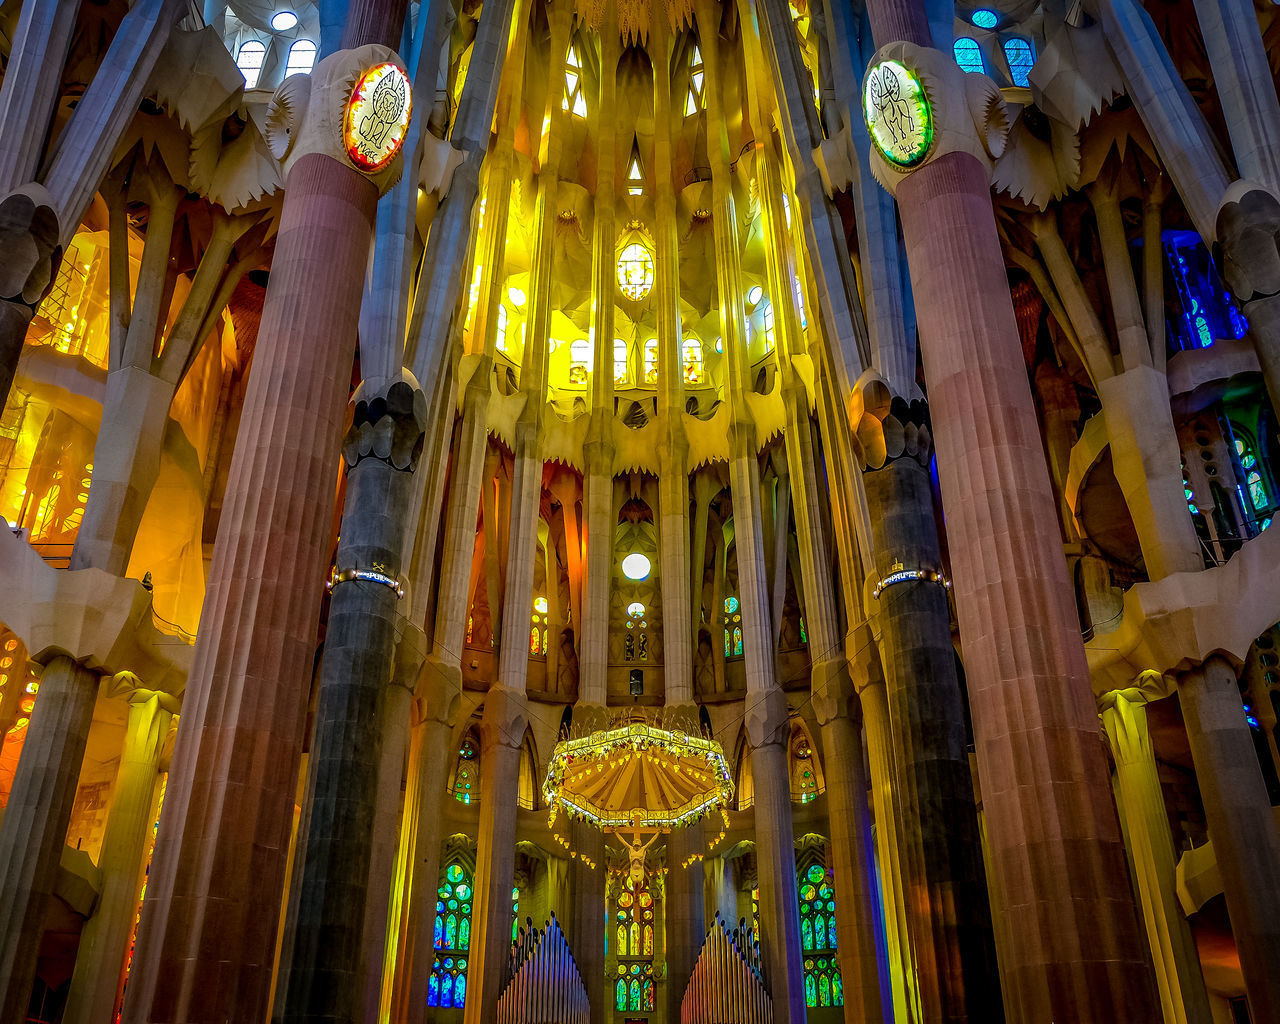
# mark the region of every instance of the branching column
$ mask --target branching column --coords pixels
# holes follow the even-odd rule
[[[991,204],[988,170],[968,112],[961,107],[938,129],[939,149],[907,174],[882,168],[895,187],[915,295],[922,300],[917,309],[943,489],[982,788],[999,902],[1010,918],[1007,1016],[1013,1021],[1151,1019],[1156,1010],[1103,756],[1098,744],[1096,711],[1056,523],[1056,515]],[[869,10],[875,37],[926,77],[933,88],[964,90],[951,57],[932,49],[923,6],[908,0],[878,0]],[[1067,937],[1092,935],[1084,945]]]
[[[103,883],[97,906],[82,931],[64,1017],[67,1024],[92,1024],[111,1019],[120,989],[126,953],[143,879],[144,858],[153,820],[161,751],[180,701],[169,694],[138,688],[128,695],[129,707],[124,744],[118,769],[99,862]],[[129,681],[136,685],[137,679],[122,672],[112,682]]]
[[[1100,702],[1101,718],[1115,763],[1116,797],[1127,841],[1156,974],[1157,983],[1165,1024],[1206,1024],[1212,1019],[1195,943],[1175,892],[1175,854],[1147,721],[1147,693],[1136,689],[1107,693]]]
[[[289,154],[284,209],[229,483],[178,740],[124,1017],[149,1024],[212,1020],[261,1020],[267,1009],[277,927],[273,916],[282,892],[333,511],[335,458],[341,435],[362,285],[378,192],[377,184],[354,168],[328,132],[308,130],[304,122],[291,138],[317,140]],[[394,54],[381,46],[341,51],[315,66],[309,117],[324,117],[349,76]],[[365,1],[386,8],[388,33],[398,38],[392,2]]]
[[[1280,835],[1247,727],[1241,728],[1244,715],[1235,670],[1223,657],[1213,656],[1195,668],[1179,675],[1179,694],[1199,787],[1215,852],[1253,1018],[1259,1021],[1280,1020],[1280,977],[1275,968],[1280,961]]]
[[[77,786],[97,692],[98,674],[65,655],[56,655],[45,666],[0,829],[0,1023],[18,1024],[26,1019],[46,911],[53,894]]]

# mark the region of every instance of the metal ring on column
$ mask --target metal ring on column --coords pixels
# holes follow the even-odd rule
[[[891,567],[891,572],[878,582],[872,593],[873,599],[878,599],[882,591],[888,587],[900,583],[924,580],[938,583],[946,589],[950,589],[952,583],[939,571],[924,569],[906,569],[901,562],[895,562]]]
[[[373,582],[388,587],[396,592],[398,598],[404,598],[404,589],[399,580],[378,569],[363,569],[351,568],[340,570],[334,570],[326,584],[327,591],[332,592],[336,585],[340,583],[355,580]]]

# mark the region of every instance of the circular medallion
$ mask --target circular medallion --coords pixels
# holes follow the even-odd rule
[[[346,108],[343,126],[344,145],[349,158],[358,169],[368,172],[377,172],[389,163],[401,148],[411,117],[411,90],[408,78],[397,64],[385,62],[367,69],[356,82]]]
[[[930,151],[934,135],[932,113],[921,81],[917,74],[896,60],[885,60],[873,66],[868,73],[864,90],[864,117],[871,139],[885,159],[898,167],[907,168],[919,164]]]

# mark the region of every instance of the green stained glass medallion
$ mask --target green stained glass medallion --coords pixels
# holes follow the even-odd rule
[[[934,139],[932,112],[922,83],[917,74],[896,60],[885,60],[873,66],[868,73],[864,89],[864,117],[870,135],[880,153],[892,164],[900,168],[909,168],[918,164],[927,156]]]

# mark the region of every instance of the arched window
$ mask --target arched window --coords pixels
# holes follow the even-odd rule
[[[762,316],[766,350],[772,351],[776,346],[775,314],[771,300],[764,308]]]
[[[626,633],[624,637],[624,660],[629,661],[648,661],[647,612],[645,605],[638,601],[632,601],[627,608]]]
[[[729,658],[743,656],[744,650],[742,628],[742,620],[739,600],[735,595],[725,598],[724,605],[724,634],[725,656]]]
[[[453,791],[456,801],[466,804],[477,802],[480,794],[479,784],[480,768],[478,745],[473,735],[468,733],[460,744],[455,767]]]
[[[980,49],[976,40],[969,37],[959,37],[954,41],[953,50],[956,61],[960,68],[967,73],[984,73],[985,67]]]
[[[473,874],[456,857],[443,870],[438,888],[434,936],[435,953],[432,974],[428,981],[427,1005],[445,1008],[465,1006],[466,977],[470,940],[473,893]]]
[[[245,77],[245,88],[250,90],[256,88],[260,77],[266,54],[266,47],[261,41],[251,39],[242,44],[236,59],[237,67]]]
[[[620,289],[625,297],[633,301],[639,301],[645,298],[651,290],[654,282],[654,258],[649,248],[640,241],[632,241],[620,251],[617,263],[617,277]]]
[[[620,1011],[652,1012],[655,1008],[655,996],[653,975],[653,960],[655,944],[656,909],[653,896],[646,882],[635,883],[629,878],[617,897],[613,937],[618,964],[615,988],[615,1008]]]
[[[658,381],[658,343],[656,338],[650,338],[644,342],[644,384],[649,385],[656,385]]]
[[[703,106],[704,66],[699,47],[695,44],[691,60],[690,73],[690,89],[687,98],[684,113],[686,117],[698,113]]]
[[[802,728],[796,728],[791,736],[790,759],[790,785],[792,801],[804,804],[816,799],[819,791],[813,751],[807,735]]]
[[[626,342],[620,339],[614,339],[614,387],[627,387],[630,383],[628,348]]]
[[[1035,62],[1035,58],[1030,42],[1026,39],[1018,37],[1012,37],[1004,40],[1003,47],[1013,85],[1023,87],[1029,86],[1029,74]]]
[[[843,985],[838,961],[837,950],[834,892],[824,867],[819,863],[812,863],[798,873],[802,950],[806,1004],[811,1007],[843,1007]]]
[[[549,634],[548,619],[548,600],[544,597],[535,597],[533,604],[533,611],[531,616],[530,639],[529,650],[531,655],[546,657],[548,650]]]
[[[574,116],[586,117],[587,109],[583,87],[581,63],[577,53],[576,45],[571,44],[566,57],[565,76],[565,87],[562,99],[562,110],[571,111]]]
[[[285,74],[286,78],[294,74],[309,74],[313,68],[317,53],[317,47],[314,42],[304,39],[299,39],[293,43],[289,50]]]
[[[584,386],[588,383],[588,379],[592,364],[592,352],[590,342],[586,339],[578,339],[571,343],[570,350],[571,360],[568,377],[570,385],[579,386]]]
[[[508,320],[508,314],[504,305],[499,304],[496,317],[495,345],[498,351],[506,352],[507,348],[506,340],[507,336]]]
[[[703,356],[701,342],[695,337],[689,336],[683,343],[683,372],[685,383],[690,384],[699,384],[703,382]]]

